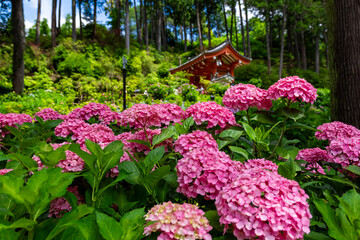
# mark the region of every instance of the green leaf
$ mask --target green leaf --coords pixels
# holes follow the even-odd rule
[[[30,170],[34,170],[38,168],[37,162],[32,159],[31,157],[24,155],[23,155],[19,153],[15,153],[7,155],[9,158],[9,159],[13,160],[18,161],[24,165],[26,169]]]
[[[223,227],[220,225],[219,220],[219,216],[216,210],[210,210],[205,212],[205,216],[209,221],[210,225],[215,229],[221,232],[223,231]]]
[[[251,119],[257,121],[261,123],[270,124],[274,124],[276,123],[276,119],[272,117],[270,112],[258,111],[257,111],[255,116]]]
[[[65,145],[55,150],[49,152],[39,153],[38,155],[40,158],[42,163],[47,166],[52,167],[56,166],[59,162],[61,160],[62,160],[66,159],[66,155],[65,151],[68,149],[69,145]]]
[[[143,233],[145,225],[145,219],[144,217],[145,213],[144,208],[140,208],[131,211],[125,214],[120,220],[119,225],[121,226],[122,234],[120,239],[140,239]]]
[[[86,167],[87,168],[91,171],[95,173],[95,168],[96,156],[90,154],[82,150],[81,149],[79,144],[71,144],[69,148],[69,150],[75,153],[81,158],[83,159]]]
[[[20,139],[24,138],[23,137],[21,131],[14,127],[8,126],[6,126],[5,129],[7,130],[17,138]]]
[[[311,231],[308,235],[304,235],[304,239],[307,240],[330,240],[333,239],[328,236],[324,234],[313,231]]]
[[[353,173],[358,174],[356,175],[360,175],[360,167],[355,165],[352,165],[350,166],[346,168],[344,168],[352,172]]]
[[[236,130],[232,129],[228,129],[222,132],[221,132],[218,138],[219,139],[223,141],[233,142],[237,140],[243,133],[243,131]]]
[[[103,152],[101,148],[98,144],[93,142],[90,140],[86,139],[85,142],[85,144],[87,148],[91,153],[92,155],[97,156],[98,160],[100,158],[102,158],[103,154]]]
[[[190,130],[189,129],[195,124],[194,118],[193,120],[193,117],[190,117],[188,118],[184,121],[182,126],[183,126],[186,131],[186,132]]]
[[[0,231],[1,231],[5,229],[12,229],[23,228],[28,229],[36,224],[36,222],[32,220],[25,218],[20,218],[10,225],[6,225],[0,224]]]
[[[16,232],[14,229],[7,229],[9,230],[4,230],[0,231],[0,239],[4,239],[5,240],[9,239],[10,240],[14,240],[19,239],[21,232],[19,231]]]
[[[254,129],[248,124],[244,122],[241,123],[241,124],[243,127],[248,136],[255,142],[257,141],[257,137]]]
[[[179,123],[175,123],[175,129],[178,133],[179,135],[184,134],[186,133],[186,129],[180,124]]]
[[[286,162],[281,164],[278,169],[278,173],[282,176],[289,179],[293,180],[295,178],[296,174],[297,171],[302,169],[294,162],[295,161],[291,158],[289,158]]]
[[[80,219],[87,215],[88,215],[94,211],[94,208],[86,206],[87,205],[80,205],[75,209],[68,213],[64,214],[64,215],[55,226],[45,240],[49,240],[54,238],[60,233],[66,229],[70,227],[73,227],[73,224],[76,223],[76,220]]]
[[[281,108],[281,113],[285,116],[292,119],[296,121],[297,120],[303,117],[304,117],[304,112],[295,108],[290,108],[286,107],[282,109]]]
[[[143,182],[144,185],[149,186],[147,187],[151,189],[155,188],[156,184],[164,177],[170,173],[170,166],[168,165],[166,165],[152,171],[149,175],[148,175],[144,177]]]
[[[243,157],[247,160],[249,159],[249,155],[247,151],[239,147],[233,146],[229,146],[230,150],[235,153],[237,153],[243,156],[245,156]]]
[[[280,121],[278,122],[271,127],[268,131],[263,134],[262,139],[263,140],[265,140],[268,136],[278,124],[279,124],[283,121]]]
[[[103,149],[104,153],[111,153],[118,152],[122,152],[124,145],[121,141],[117,140],[115,141],[114,141],[109,144]]]
[[[141,174],[140,170],[138,169],[134,163],[135,162],[129,161],[123,161],[118,165],[119,173],[121,169],[122,171],[123,169],[126,173],[127,172],[131,174],[125,178],[126,181],[132,184],[140,184]]]
[[[360,220],[360,194],[359,194],[353,189],[348,191],[340,198],[338,198],[338,199],[340,203],[340,208],[343,209],[347,216],[351,222],[352,223],[354,223],[356,219]]]
[[[178,178],[176,174],[177,173],[171,172],[170,173],[164,176],[163,179],[171,186],[175,188],[179,186],[177,185],[179,185],[177,181]]]
[[[160,143],[174,136],[174,131],[170,128],[166,128],[168,129],[163,129],[161,133],[162,134],[156,135],[153,137],[153,141],[152,145],[155,146]]]
[[[149,148],[150,149],[151,149],[151,145],[148,141],[140,140],[133,139],[131,140],[127,140],[127,142],[132,142],[140,144],[145,146]]]
[[[0,208],[0,216],[8,215],[14,217],[15,217],[13,213],[9,210],[7,208],[1,207]]]
[[[96,220],[99,227],[100,232],[103,238],[107,240],[118,240],[123,238],[121,238],[122,232],[122,228],[120,225],[114,218],[110,217],[107,215],[96,211]]]
[[[325,175],[321,175],[320,177],[320,175],[317,177],[325,178],[331,181],[337,182],[340,183],[351,186],[357,189],[359,189],[359,188],[356,184],[352,183],[352,182],[340,177],[336,176],[329,177]]]
[[[114,186],[119,182],[123,180],[129,176],[130,176],[130,173],[126,172],[122,169],[121,170],[120,168],[119,173],[116,179],[106,186],[100,189],[97,193],[97,195],[101,195],[104,191],[110,187]]]
[[[154,149],[150,152],[148,154],[145,158],[143,163],[144,163],[145,168],[144,169],[146,174],[150,173],[151,171],[154,167],[161,159],[163,156],[165,152],[165,150],[164,146],[161,146]]]
[[[302,123],[294,122],[296,123],[292,123],[289,127],[288,126],[286,130],[288,130],[296,128],[301,128],[315,131],[319,131],[319,130],[315,128]]]
[[[278,146],[276,149],[276,154],[277,154],[281,157],[285,159],[291,159],[289,158],[295,159],[298,154],[299,150],[297,147],[293,146],[289,145],[291,146]]]
[[[110,152],[104,155],[102,159],[101,165],[102,175],[104,175],[111,169],[118,165],[119,162],[123,154],[123,151],[119,151],[121,152]]]
[[[1,176],[0,174],[0,192],[3,193],[7,194],[13,198],[16,202],[21,204],[25,204],[25,201],[22,195],[20,190],[24,183],[24,180],[20,178],[13,176],[5,176],[7,175]]]

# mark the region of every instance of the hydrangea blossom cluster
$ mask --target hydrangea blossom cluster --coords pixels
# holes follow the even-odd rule
[[[167,202],[157,205],[150,209],[148,213],[145,215],[145,219],[149,222],[154,222],[144,228],[144,235],[149,236],[153,232],[160,231],[161,233],[157,239],[162,240],[181,239],[194,240],[198,239],[211,240],[212,238],[209,232],[212,228],[209,223],[209,222],[204,215],[206,214],[196,206],[188,203],[178,204],[170,202]]]
[[[53,217],[60,218],[64,215],[63,214],[72,210],[72,208],[68,201],[65,198],[61,197],[53,200],[50,204],[49,212],[48,217]],[[68,191],[72,193],[77,197],[78,201],[79,202],[76,203],[81,204],[85,203],[85,199],[80,194],[77,186],[71,186],[67,188]]]
[[[73,152],[66,150],[65,153],[66,155],[66,159],[60,160],[58,164],[55,166],[62,168],[63,168],[62,172],[78,172],[83,170],[84,168],[84,161],[78,155]],[[40,171],[44,166],[39,157],[34,155],[33,158],[37,163]],[[67,142],[56,144],[58,143],[50,144],[53,148],[53,150],[55,150],[60,147],[66,144],[70,144]],[[86,151],[86,148],[82,150]]]
[[[118,113],[114,112],[111,111],[110,107],[104,104],[96,103],[92,102],[80,108],[75,109],[70,113],[68,114],[67,118],[77,119],[81,119],[82,120],[87,121],[92,117],[93,117],[97,116],[99,121],[103,122],[102,123],[107,125],[111,123],[116,121],[118,117]]]
[[[247,169],[263,169],[275,172],[277,172],[278,168],[278,167],[274,162],[264,159],[250,159],[244,163],[244,167]]]
[[[221,224],[225,224],[225,230],[230,226],[234,229],[233,234],[239,239],[266,239],[270,240],[287,239],[302,239],[304,234],[310,232],[309,228],[311,215],[309,210],[309,206],[306,201],[308,197],[303,189],[301,189],[296,181],[287,179],[274,172],[263,169],[245,169],[236,180],[223,187],[216,199],[215,204],[220,218],[219,220]]]
[[[23,114],[13,113],[1,114],[0,112],[0,132],[2,136],[3,136],[9,132],[3,132],[1,128],[6,127],[4,126],[18,127],[14,124],[18,124],[21,125],[26,122],[32,122],[33,120],[31,116],[27,114]]]
[[[178,139],[175,142],[175,152],[179,152],[183,156],[194,149],[200,148],[209,149],[218,149],[218,147],[217,143],[212,136],[212,135],[207,132],[198,130],[197,130],[193,132],[192,133],[180,135]]]
[[[154,106],[145,104],[135,104],[130,108],[125,110],[119,115],[118,124],[122,126],[126,126],[129,124],[130,127],[135,128],[145,128],[151,126],[160,126],[160,119]]]
[[[65,120],[55,128],[55,132],[54,130],[56,136],[66,137],[70,135],[73,135],[70,137],[74,140],[78,139],[79,135],[91,124],[89,124],[84,121],[80,119],[67,119]]]
[[[59,113],[51,108],[46,108],[34,114],[37,115],[35,116],[41,117],[44,121],[51,120],[63,119],[65,116]]]
[[[341,138],[348,138],[356,136],[360,136],[360,130],[353,126],[337,121],[336,121],[329,123],[325,123],[319,126],[317,129],[320,130],[315,133],[315,137],[319,139],[320,140],[331,140],[329,141],[335,140]]]
[[[304,102],[313,104],[317,97],[317,90],[309,83],[304,79],[297,76],[290,76],[292,77],[283,78],[281,79],[271,86],[270,86],[268,90],[269,98],[275,100],[282,97],[286,98],[295,102],[299,100]]]
[[[321,161],[326,161],[326,162],[330,161],[330,157],[327,152],[326,150],[323,150],[317,147],[318,148],[312,148],[300,150],[296,158],[296,160],[303,160],[307,162],[306,166],[306,170],[310,170],[315,173],[325,174],[324,170],[320,164],[318,163]]]
[[[179,187],[176,190],[188,197],[192,197],[195,198],[198,194],[203,196],[207,199],[215,199],[220,191],[225,185],[234,180],[239,174],[242,167],[240,162],[232,161],[229,156],[225,153],[212,148],[207,149],[199,148],[187,153],[184,158],[180,159],[176,167],[177,171]]]
[[[231,110],[235,112],[244,111],[251,107],[255,107],[259,109],[265,109],[269,110],[271,108],[272,104],[271,100],[268,97],[268,92],[253,85],[249,84],[244,84],[240,83],[230,88],[226,91],[222,101],[225,106]]]
[[[188,118],[192,116],[196,124],[199,125],[206,121],[208,122],[207,128],[211,128],[218,125],[222,128],[226,128],[229,126],[235,125],[236,123],[234,114],[226,108],[221,106],[214,102],[208,101],[210,102],[202,102],[192,105],[186,109],[185,114],[185,118]]]
[[[3,175],[13,170],[14,169],[0,169],[0,175]]]
[[[329,154],[330,154],[331,158],[330,162],[333,162],[341,164],[344,168],[349,166],[351,165],[355,165],[360,166],[360,136],[356,136],[358,137],[344,138],[339,138],[330,142],[330,144],[327,148]]]
[[[101,124],[91,124],[82,129],[82,131],[77,132],[77,139],[76,143],[78,143],[82,146],[85,146],[85,140],[87,139],[99,144],[102,143],[106,145],[115,140],[115,136],[113,132],[108,126]]]
[[[152,105],[156,110],[156,112],[160,120],[160,123],[167,126],[170,125],[171,122],[175,123],[179,123],[180,121],[184,119],[185,111],[179,106],[175,104],[167,103],[163,104],[156,104]]]

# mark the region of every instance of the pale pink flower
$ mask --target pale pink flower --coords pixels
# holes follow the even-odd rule
[[[287,179],[274,172],[263,169],[256,168],[243,170],[236,180],[223,187],[215,201],[215,205],[220,217],[219,222],[225,225],[225,230],[232,226],[233,234],[239,239],[264,239],[275,240],[302,239],[304,235],[309,233],[310,220],[311,216],[308,203],[307,202],[308,196],[296,181]]]
[[[226,128],[235,125],[236,123],[234,114],[226,108],[221,106],[214,102],[200,102],[193,105],[186,109],[185,114],[185,118],[193,117],[194,120],[197,125],[201,125],[204,122],[208,122],[207,128],[211,128],[217,126],[221,128]]]
[[[180,204],[170,202],[166,202],[155,206],[145,215],[145,220],[152,223],[144,228],[144,235],[148,236],[152,234],[150,233],[158,231],[162,233],[157,238],[158,240],[173,239],[181,239],[194,240],[198,239],[211,240],[212,238],[209,232],[212,228],[209,223],[209,222],[204,215],[206,214],[196,206],[191,204],[186,203]]]
[[[224,105],[231,110],[235,112],[244,111],[251,107],[255,107],[259,109],[265,109],[269,110],[271,108],[272,104],[271,100],[268,97],[268,92],[253,85],[249,84],[244,84],[240,83],[230,88],[226,91],[222,101]]]
[[[297,76],[290,76],[292,77],[283,78],[279,80],[268,89],[269,99],[275,100],[282,97],[286,98],[295,102],[300,100],[304,102],[313,104],[317,97],[317,90],[309,83],[304,79],[300,78]]]

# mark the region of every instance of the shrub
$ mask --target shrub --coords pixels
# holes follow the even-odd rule
[[[171,90],[171,88],[167,85],[165,85],[160,83],[156,83],[158,84],[154,84],[150,85],[148,89],[148,93],[155,99],[163,99],[168,95],[170,94]]]

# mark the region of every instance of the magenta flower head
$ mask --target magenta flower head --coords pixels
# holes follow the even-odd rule
[[[329,141],[335,140],[341,138],[348,138],[356,136],[360,136],[360,130],[353,126],[337,121],[336,121],[329,123],[325,123],[319,126],[317,129],[320,130],[315,133],[315,137],[319,139],[320,140],[331,140]]]
[[[324,161],[328,162],[332,160],[331,159],[326,150],[323,150],[317,147],[318,148],[312,148],[300,150],[296,158],[296,160],[303,160],[307,162],[306,167],[307,170],[312,170],[312,172],[316,173],[325,174],[324,170],[319,163],[319,162]]]
[[[145,227],[144,231],[144,235],[149,236],[153,232],[160,231],[161,233],[157,239],[160,240],[185,239],[190,240],[202,239],[207,240],[211,240],[212,238],[209,232],[212,228],[209,223],[209,222],[204,215],[206,214],[196,206],[191,204],[186,203],[180,204],[170,202],[166,202],[155,206],[145,215],[145,219],[149,222],[153,223]]]
[[[194,149],[200,148],[209,149],[218,149],[218,147],[217,143],[212,136],[212,135],[207,132],[198,130],[197,130],[193,132],[192,133],[180,135],[179,137],[175,142],[175,152],[179,152],[180,154],[184,156],[188,153]]]
[[[53,217],[60,218],[67,212],[71,211],[72,209],[71,205],[69,203],[65,198],[61,197],[53,200],[50,204],[49,212],[48,217]],[[77,203],[79,204],[83,204],[86,202],[85,201],[84,197],[80,195],[79,191],[77,186],[71,186],[67,188],[67,190],[75,195],[77,199]]]
[[[73,135],[71,136],[73,140],[76,140],[83,131],[90,125],[83,120],[79,119],[73,119],[69,118],[67,119],[66,119],[60,124],[56,127],[55,126],[55,131],[54,131],[56,136],[66,137],[70,135]]]
[[[92,117],[98,117],[98,119],[102,124],[106,124],[107,125],[111,123],[116,121],[118,117],[118,113],[114,112],[111,111],[110,107],[104,104],[96,103],[92,102],[80,108],[75,109],[65,118],[72,119],[80,119],[86,121],[87,121]]]
[[[159,117],[161,124],[168,126],[171,123],[177,123],[182,122],[180,121],[184,119],[185,112],[181,107],[175,104],[167,103],[163,103],[165,104],[156,104],[152,105],[156,110],[156,112]]]
[[[0,169],[0,175],[4,175],[9,172],[13,170],[14,169]]]
[[[46,108],[34,114],[37,116],[41,117],[44,121],[51,120],[63,119],[64,117],[65,116],[61,114],[54,110],[50,108]]]
[[[146,128],[152,126],[161,126],[160,121],[160,119],[157,113],[155,108],[151,105],[143,104],[135,104],[130,108],[123,111],[120,115],[118,121],[118,125],[125,126],[129,125],[130,127],[135,128]]]
[[[269,160],[263,159],[250,159],[244,163],[244,167],[247,169],[256,169],[256,168],[269,170],[270,171],[277,172],[278,168],[278,166],[273,162]]]
[[[253,85],[249,84],[244,84],[240,83],[230,88],[226,91],[222,101],[225,106],[235,112],[244,111],[251,107],[255,107],[259,109],[265,109],[269,110],[271,108],[272,104],[271,100],[268,97],[268,92]]]
[[[235,117],[231,111],[226,108],[221,106],[214,102],[208,101],[210,102],[203,102],[197,103],[193,105],[186,109],[185,114],[185,119],[192,116],[196,124],[199,125],[207,121],[208,123],[207,128],[211,128],[218,125],[222,128],[226,128],[236,124]]]
[[[218,151],[217,149],[212,149],[200,148],[192,151],[185,155],[185,157],[179,160],[176,166],[179,186],[176,190],[186,196],[195,198],[197,195],[201,195],[208,199],[215,199],[222,188],[227,184],[235,180],[240,173],[240,170],[243,168],[241,163],[239,162],[232,161],[226,153]]]
[[[17,127],[15,124],[17,124],[21,125],[26,122],[32,122],[33,120],[31,116],[27,114],[23,114],[13,113],[1,114],[0,112],[0,136],[6,136],[4,135],[10,132],[4,132],[3,133],[2,128],[6,126]]]
[[[313,104],[317,97],[317,90],[309,83],[304,79],[300,78],[297,76],[293,76],[281,79],[268,88],[269,99],[275,100],[282,97],[286,98],[295,102],[300,100],[300,101]]]
[[[307,201],[308,196],[296,181],[287,179],[274,172],[256,168],[252,169],[243,170],[237,179],[224,187],[216,199],[215,204],[220,217],[219,222],[225,225],[225,230],[232,227],[234,236],[238,239],[264,239],[275,240],[302,239],[304,235],[310,232],[309,228],[311,215]]]
[[[329,146],[327,148],[329,154],[331,158],[330,161],[333,162],[341,164],[343,167],[347,167],[351,165],[356,165],[360,167],[360,139],[359,135],[354,137],[348,138],[339,138],[330,142]]]

